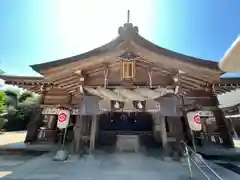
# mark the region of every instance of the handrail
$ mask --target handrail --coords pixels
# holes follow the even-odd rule
[[[195,151],[191,148],[182,140],[181,139],[180,144],[183,144],[185,149],[188,162],[188,167],[191,180],[193,178],[192,175],[191,162],[193,162],[193,163],[197,168],[203,175],[207,180],[211,180],[208,176],[203,170],[197,163],[196,161],[192,159],[192,158],[189,154],[190,151],[192,154],[193,155],[209,170],[218,180],[223,180],[211,167],[200,158],[198,156]]]

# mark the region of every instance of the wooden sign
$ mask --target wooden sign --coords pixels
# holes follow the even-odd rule
[[[138,60],[139,56],[131,52],[127,52],[123,53],[119,58],[121,59],[121,77],[122,81],[126,83],[126,82],[130,82],[129,83],[134,81],[135,77],[135,62],[137,58]]]

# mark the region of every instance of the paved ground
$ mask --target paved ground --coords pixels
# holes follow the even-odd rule
[[[0,136],[0,152],[1,150],[16,151],[54,151],[58,149],[59,147],[59,145],[51,142],[49,143],[44,142],[42,143],[39,142],[35,144],[31,144],[29,145],[24,143],[25,138],[26,134],[26,131],[18,131],[16,132],[9,132],[1,133]]]
[[[17,132],[9,132],[1,133],[0,136],[0,146],[12,144],[20,142],[23,142],[25,138],[26,134],[26,131],[19,131]]]
[[[83,180],[87,179],[110,180],[144,180],[149,179],[153,180],[170,179],[176,180],[181,179],[187,179],[187,169],[179,163],[173,162],[165,162],[160,159],[142,154],[132,153],[116,153],[110,154],[102,153],[98,153],[93,156],[89,155],[82,157],[79,161],[79,157],[73,155],[67,162],[55,162],[51,160],[54,154],[46,154],[40,157],[29,160],[16,167],[10,168],[12,170],[12,174],[2,179],[11,179],[20,180],[27,179],[31,180],[35,179],[36,180],[44,180],[48,179],[55,180],[61,180],[65,179],[70,180]]]
[[[79,159],[79,156],[73,156],[65,162],[58,162],[52,161],[53,154],[51,153],[45,154],[39,157],[17,162],[11,166],[2,168],[4,170],[12,173],[1,179],[6,180],[81,180],[180,180],[189,179],[187,166],[175,161],[163,161],[160,157],[156,156],[145,155],[142,153],[111,153],[99,152],[92,155],[88,155],[84,156]],[[239,180],[240,176],[216,165],[211,165],[224,179]],[[193,167],[193,174],[198,177],[195,180],[203,179],[197,170]]]
[[[139,153],[118,153],[116,152],[112,153],[104,151],[98,151],[91,155],[86,155],[80,158],[77,156],[72,156],[65,162],[56,162],[51,160],[55,154],[51,153],[47,153],[41,156],[36,157],[35,155],[28,154],[8,155],[0,153],[0,178],[7,180],[85,180],[130,180],[162,180],[160,179],[169,180],[181,180],[188,179],[189,175],[186,162],[182,163],[173,161],[163,161],[161,157],[158,153],[147,154]],[[23,144],[22,142],[25,137],[25,132],[11,132],[11,133],[0,134],[0,147],[7,146],[19,146],[19,143]],[[209,162],[211,166],[216,172],[220,174],[223,179],[239,180],[240,176],[213,163]],[[204,179],[196,168],[193,168],[193,173],[196,180]]]
[[[0,153],[0,178],[1,178],[12,173],[13,169],[20,167],[23,164],[29,160],[34,158],[36,157],[35,155],[25,154],[12,154]]]

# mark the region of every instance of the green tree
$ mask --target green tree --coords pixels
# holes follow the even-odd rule
[[[4,109],[4,98],[5,100],[4,96],[5,96],[4,92],[1,92],[0,90],[0,114],[3,113]]]
[[[17,107],[18,101],[18,94],[16,92],[9,90],[5,90],[4,92],[6,97],[5,100],[5,104],[8,108],[10,106]]]
[[[4,115],[4,96],[5,96],[4,92],[0,92],[0,130],[3,128],[7,121],[4,117],[5,113]]]
[[[26,92],[28,91],[21,93],[18,98],[18,101],[21,103],[25,101],[29,98],[33,98],[34,96],[32,92]]]
[[[26,91],[20,92],[17,91],[13,89],[9,90],[9,89],[4,92],[5,94],[5,106],[7,110],[7,114],[6,117],[8,120],[8,122],[5,127],[8,131],[22,130],[26,129],[27,125],[29,122],[31,117],[31,113],[38,105],[38,96],[31,92]]]

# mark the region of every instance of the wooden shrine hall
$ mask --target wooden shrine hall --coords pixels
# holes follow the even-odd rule
[[[32,69],[42,75],[41,77],[29,77],[0,75],[6,84],[16,85],[23,88],[41,95],[40,108],[36,110],[35,115],[29,125],[26,141],[50,141],[56,139],[58,132],[56,126],[57,116],[59,109],[70,109],[71,115],[67,140],[73,144],[76,151],[84,145],[88,146],[92,150],[99,146],[115,146],[120,149],[131,148],[138,150],[140,146],[151,147],[165,147],[171,142],[183,139],[190,142],[191,137],[187,122],[186,115],[188,111],[195,110],[211,112],[215,119],[211,121],[203,120],[204,127],[201,133],[194,137],[204,139],[204,145],[215,144],[232,147],[233,143],[229,128],[222,112],[218,107],[218,101],[216,94],[230,91],[238,86],[229,86],[225,79],[219,79],[223,72],[219,70],[216,62],[191,57],[157,46],[141,36],[137,27],[128,22],[118,29],[118,37],[107,44],[85,53],[71,57],[41,64],[31,65]],[[44,122],[44,128],[39,126],[40,122]],[[44,130],[44,137],[38,134]]]

